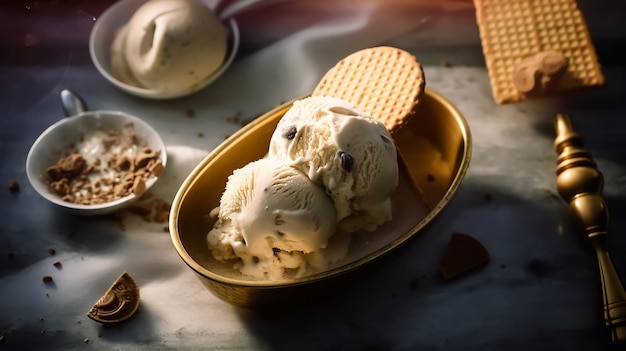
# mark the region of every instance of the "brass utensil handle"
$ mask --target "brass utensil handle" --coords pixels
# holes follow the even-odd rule
[[[599,266],[602,290],[604,310],[604,317],[605,323],[612,335],[613,341],[626,341],[626,294],[619,277],[613,265],[608,252],[608,234],[606,230],[606,224],[608,221],[608,211],[604,201],[601,196],[595,193],[588,193],[577,196],[570,201],[570,211],[574,219],[579,225],[593,245],[597,256]]]
[[[606,248],[606,243],[602,243],[602,240],[594,240],[594,245],[598,259],[601,281],[603,292],[604,314],[605,323],[611,333],[613,341],[617,341],[622,342],[626,341],[626,295],[617,273],[612,263]]]
[[[554,145],[558,154],[557,165],[557,189],[562,198],[569,203],[570,213],[575,223],[587,237],[595,249],[599,265],[604,307],[604,316],[605,322],[611,333],[614,342],[626,342],[626,292],[612,263],[608,251],[608,223],[609,213],[602,195],[604,180],[591,156],[583,147],[582,137],[574,130],[570,117],[566,114],[561,114],[556,115],[555,126],[557,134]]]

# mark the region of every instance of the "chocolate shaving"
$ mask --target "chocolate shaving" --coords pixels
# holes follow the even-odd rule
[[[490,255],[483,245],[475,238],[467,234],[454,232],[444,251],[440,263],[439,270],[444,279],[448,280],[459,276],[485,264],[490,260]]]

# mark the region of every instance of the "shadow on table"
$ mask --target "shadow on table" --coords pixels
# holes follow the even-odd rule
[[[613,348],[601,322],[601,308],[595,260],[577,241],[565,238],[556,231],[565,211],[554,195],[539,191],[533,196],[541,196],[544,203],[521,198],[487,180],[469,177],[449,206],[427,229],[389,255],[362,269],[362,278],[346,288],[295,307],[279,307],[263,312],[237,309],[242,322],[264,347],[273,350],[448,350],[506,349],[510,350],[549,349],[595,350]],[[444,281],[436,271],[443,249],[453,230],[463,230],[480,239],[490,252],[492,260],[483,268],[451,281]],[[487,220],[483,216],[502,217],[498,220]]]

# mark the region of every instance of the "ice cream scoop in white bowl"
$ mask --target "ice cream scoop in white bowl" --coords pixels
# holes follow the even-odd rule
[[[206,87],[222,75],[232,63],[237,53],[240,39],[237,23],[232,17],[222,20],[198,0],[122,0],[114,4],[102,13],[95,23],[89,38],[89,49],[92,60],[98,71],[110,82],[125,92],[138,96],[151,99],[172,99],[192,94]]]
[[[165,166],[167,157],[164,143],[156,131],[142,119],[119,111],[87,111],[81,99],[69,90],[62,90],[61,95],[65,112],[67,116],[46,129],[34,142],[27,156],[26,165],[27,176],[34,189],[47,200],[73,213],[80,215],[98,215],[111,213],[131,204],[140,198],[142,194],[154,185]]]

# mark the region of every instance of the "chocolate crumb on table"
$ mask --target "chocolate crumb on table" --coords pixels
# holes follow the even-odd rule
[[[240,112],[238,112],[233,115],[234,116],[228,117],[227,116],[227,121],[235,124],[239,124],[242,116],[242,113]]]
[[[18,181],[14,179],[10,179],[8,182],[8,187],[11,192],[15,192],[19,191],[20,187]]]
[[[151,216],[153,208],[153,206],[151,202],[147,201],[148,202],[143,202],[135,203],[131,205],[128,207],[128,211],[141,217],[146,221],[149,222],[151,221]]]
[[[490,255],[483,245],[475,238],[467,234],[454,232],[450,240],[444,250],[440,263],[439,270],[445,280],[449,280],[486,264],[490,259]]]
[[[121,231],[125,231],[126,230],[126,226],[124,221],[126,216],[126,213],[122,211],[118,211],[111,214],[111,218],[113,222]]]
[[[155,213],[154,218],[155,222],[162,223],[166,222],[168,221],[171,208],[171,204],[163,200],[159,199],[155,199]]]
[[[135,203],[128,207],[129,212],[139,216],[146,222],[150,222],[163,223],[168,221],[171,208],[171,204],[161,199],[157,198],[153,198],[148,200]]]
[[[493,199],[493,195],[490,193],[485,193],[483,197],[484,201],[487,202],[491,202]]]

